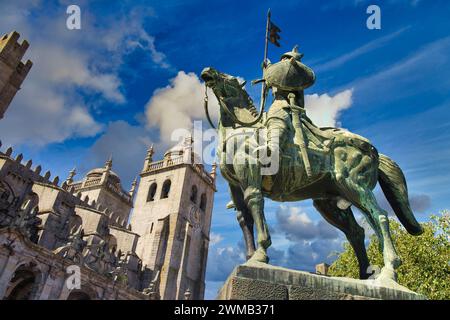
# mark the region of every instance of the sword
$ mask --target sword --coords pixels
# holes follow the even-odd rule
[[[312,174],[311,166],[310,164],[306,146],[302,123],[301,122],[301,116],[305,109],[296,105],[295,99],[296,97],[294,93],[289,93],[288,97],[290,102],[290,107],[293,113],[292,120],[295,131],[294,141],[298,143],[301,153],[305,168],[308,178],[311,178]]]

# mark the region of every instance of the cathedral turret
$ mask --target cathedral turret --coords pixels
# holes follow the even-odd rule
[[[82,181],[72,182],[70,184],[74,189],[75,192],[80,192],[83,199],[88,196],[91,201],[95,201],[95,203],[109,209],[109,210],[114,213],[115,222],[119,217],[121,221],[128,221],[129,215],[132,208],[132,197],[129,192],[123,190],[120,178],[112,169],[113,163],[112,156],[110,156],[102,168],[96,168],[89,171]],[[68,179],[71,177],[72,173],[70,174]]]

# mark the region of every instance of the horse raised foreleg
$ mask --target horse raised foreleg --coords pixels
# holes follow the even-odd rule
[[[267,248],[271,245],[271,241],[269,232],[264,213],[264,199],[261,190],[251,186],[250,186],[245,189],[244,196],[245,201],[248,207],[251,212],[254,222],[256,226],[257,234],[257,242],[258,246],[256,251],[250,259],[249,262],[261,262],[266,263],[270,260],[267,255]]]

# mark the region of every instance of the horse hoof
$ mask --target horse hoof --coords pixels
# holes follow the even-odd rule
[[[269,258],[265,252],[265,251],[258,249],[252,256],[248,261],[250,263],[252,262],[267,263],[269,262]]]
[[[397,279],[397,275],[394,269],[383,267],[381,271],[376,278],[375,277],[374,284],[375,284],[386,287],[394,287],[398,286]]]

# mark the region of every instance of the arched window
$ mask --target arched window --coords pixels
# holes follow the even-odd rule
[[[206,199],[206,195],[204,192],[201,196],[200,205],[200,209],[204,211],[205,211],[206,207],[207,197]]]
[[[35,276],[32,272],[25,270],[17,270],[12,280],[10,285],[13,287],[9,294],[3,299],[7,300],[30,300],[32,297],[33,286],[35,282]]]
[[[67,300],[91,300],[91,297],[86,293],[80,290],[72,290],[69,295],[68,294]]]
[[[149,189],[148,195],[147,198],[147,202],[154,201],[154,197],[156,193],[157,188],[157,184],[156,183],[152,183]]]
[[[161,199],[168,198],[170,190],[171,185],[171,181],[170,180],[166,180],[163,185],[161,193]]]
[[[4,296],[3,300],[32,300],[36,298],[36,293],[38,289],[41,279],[41,274],[33,261],[28,264],[19,266],[15,271],[13,277],[10,281]]]
[[[191,190],[191,194],[190,199],[193,203],[196,203],[197,201],[197,195],[198,191],[196,186],[194,186],[196,185],[192,186]]]

